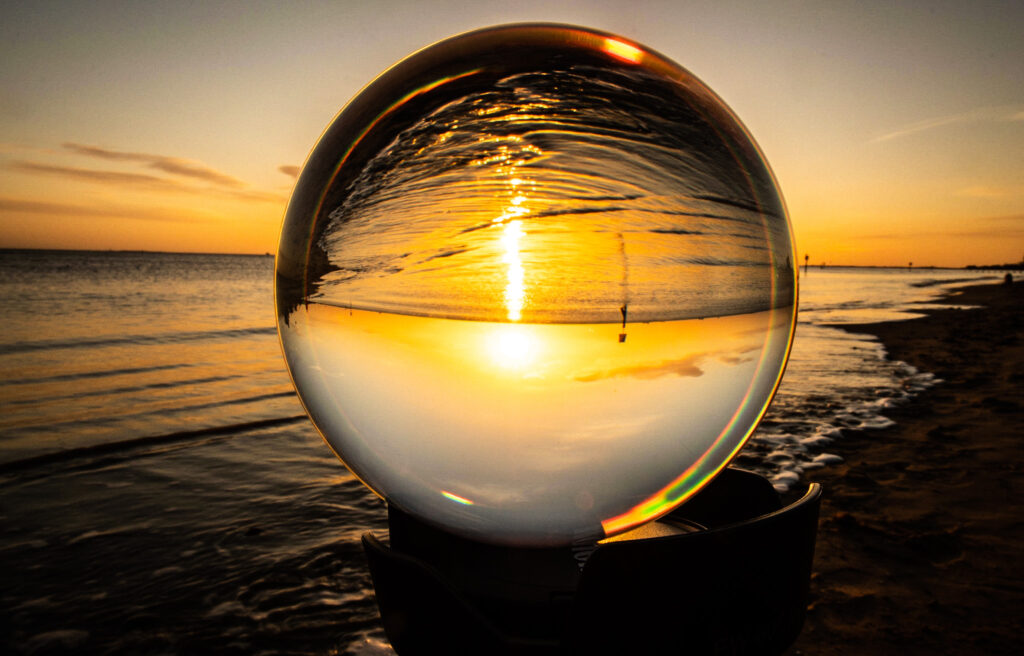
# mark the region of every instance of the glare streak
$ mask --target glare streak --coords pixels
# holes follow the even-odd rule
[[[441,495],[451,500],[463,505],[474,505],[472,501],[470,500],[445,490],[441,490]]]

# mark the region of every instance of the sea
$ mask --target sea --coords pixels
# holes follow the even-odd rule
[[[5,323],[0,335],[0,644],[0,653],[101,653],[393,654],[382,630],[360,541],[363,532],[386,533],[386,505],[351,475],[326,446],[306,416],[287,375],[275,327],[273,257],[240,255],[0,250],[0,299]],[[812,267],[801,271],[798,326],[785,377],[766,417],[733,464],[765,474],[781,492],[799,489],[803,472],[841,462],[829,447],[843,439],[871,439],[871,430],[892,424],[886,412],[939,382],[932,374],[886,358],[884,347],[871,336],[848,332],[837,326],[910,318],[935,305],[948,287],[995,281],[993,274],[966,270]]]

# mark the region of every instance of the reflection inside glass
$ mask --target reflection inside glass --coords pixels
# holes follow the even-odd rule
[[[771,173],[749,135],[722,102],[688,72],[647,49],[612,36],[565,26],[510,26],[470,33],[428,48],[388,71],[350,104],[325,133],[303,169],[286,216],[277,263],[277,300],[280,335],[294,383],[316,426],[350,469],[392,504],[437,525],[475,538],[510,544],[560,544],[603,538],[664,514],[696,492],[736,454],[762,415],[781,377],[792,333],[796,295],[789,224]]]

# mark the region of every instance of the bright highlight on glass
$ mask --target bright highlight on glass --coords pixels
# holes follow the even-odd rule
[[[606,38],[604,41],[604,47],[605,51],[615,57],[634,64],[640,63],[644,54],[641,49],[615,38]]]
[[[762,416],[780,380],[793,332],[796,298],[793,245],[784,206],[769,169],[748,133],[723,103],[694,76],[655,52],[612,35],[567,26],[513,25],[465,33],[419,52],[384,73],[349,104],[326,131],[302,171],[286,215],[277,262],[277,319],[288,367],[305,408],[333,450],[366,485],[403,510],[451,531],[481,540],[517,545],[562,545],[608,537],[665,514],[698,491],[739,451]]]

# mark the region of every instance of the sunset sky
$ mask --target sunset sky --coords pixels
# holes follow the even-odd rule
[[[365,84],[402,57],[449,35],[494,24],[529,21],[564,22],[615,32],[659,51],[689,69],[719,94],[749,128],[772,166],[790,210],[799,257],[832,264],[952,266],[1020,261],[1024,253],[1024,3],[1016,2],[753,2],[607,1],[395,2],[216,3],[72,2],[7,3],[0,13],[0,247],[117,249],[257,253],[276,251],[281,219],[297,170],[329,121]]]

